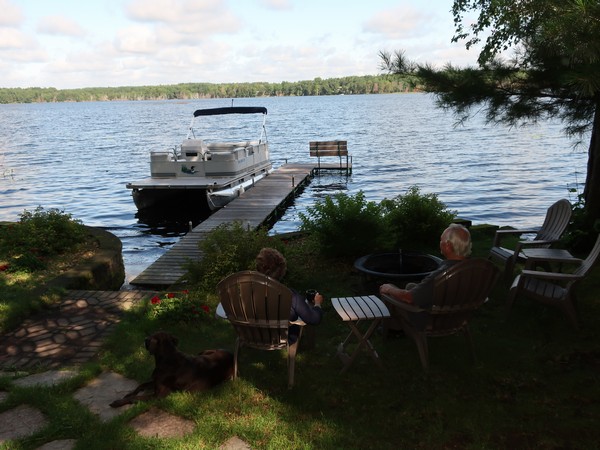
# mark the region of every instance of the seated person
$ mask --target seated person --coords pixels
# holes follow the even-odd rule
[[[307,324],[314,325],[318,325],[321,321],[323,314],[321,306],[325,298],[319,293],[316,293],[314,299],[314,305],[309,304],[306,300],[305,297],[293,289],[290,290],[293,292],[292,300],[292,304],[289,321],[294,321],[299,318]],[[266,275],[279,281],[285,276],[287,268],[287,264],[283,255],[275,249],[271,248],[262,248],[256,258],[256,267],[257,271]],[[297,325],[291,325],[288,336],[289,343],[291,344],[297,341],[301,328]]]
[[[457,224],[452,224],[442,232],[440,240],[440,252],[445,258],[438,268],[417,284],[413,283],[409,283],[406,287],[406,289],[402,289],[392,284],[384,284],[380,286],[379,292],[400,301],[411,304],[423,309],[429,309],[432,305],[432,301],[434,282],[435,277],[455,264],[469,257],[471,253],[471,239],[469,231],[464,226]],[[426,323],[427,317],[427,313],[411,313],[410,318],[411,322],[418,328],[423,329]],[[405,314],[404,310],[401,314]]]

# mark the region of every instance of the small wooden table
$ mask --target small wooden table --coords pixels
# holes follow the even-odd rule
[[[361,348],[365,348],[366,350],[377,364],[382,367],[380,359],[375,349],[370,341],[370,337],[384,318],[389,318],[390,314],[386,305],[375,295],[368,296],[332,298],[331,301],[337,313],[343,321],[347,323],[351,331],[344,341],[338,346],[337,353],[344,365],[340,373],[344,373],[355,360]],[[345,351],[345,348],[353,334],[358,339],[358,345],[350,357]],[[369,322],[370,320],[371,324],[363,334],[358,327],[359,322]]]
[[[548,263],[553,262],[561,264],[564,263],[581,263],[582,260],[571,255],[569,251],[563,249],[545,248],[531,248],[522,250],[522,252],[527,258],[525,266],[526,269],[535,269],[535,264],[547,262]]]

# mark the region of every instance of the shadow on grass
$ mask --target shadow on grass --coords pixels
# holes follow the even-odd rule
[[[581,332],[574,332],[559,311],[519,298],[507,318],[504,308],[508,285],[499,282],[490,298],[470,323],[478,360],[473,364],[463,336],[430,339],[430,373],[423,374],[415,344],[405,337],[374,334],[372,341],[385,367],[380,370],[366,353],[361,355],[344,375],[340,374],[342,363],[336,356],[336,348],[350,332],[327,301],[324,320],[316,329],[316,347],[297,355],[295,388],[287,390],[286,352],[243,349],[240,358],[240,378],[206,393],[177,393],[160,400],[142,403],[105,425],[84,414],[77,419],[78,446],[87,450],[111,448],[216,448],[232,436],[238,436],[253,448],[386,449],[518,449],[595,448],[600,440],[600,302],[600,267],[578,288]],[[147,319],[143,306],[128,313],[105,344],[98,359],[88,371],[112,370],[141,382],[149,379],[154,363],[144,347],[143,338],[161,328],[179,337],[181,351],[193,354],[209,348],[233,348],[235,337],[230,323],[210,316],[194,323],[170,323]],[[293,271],[298,288],[318,287],[327,298],[368,293],[350,264],[311,260],[309,272]],[[179,440],[161,440],[138,437],[127,424],[129,419],[153,406],[195,422],[195,432]],[[73,437],[73,431],[51,410],[51,427],[36,438],[38,443],[53,439]],[[486,256],[492,240],[490,235],[475,236],[474,256]],[[70,393],[62,389],[52,400],[71,408]],[[38,448],[30,439],[22,448]],[[211,299],[213,311],[217,296]]]
[[[287,373],[285,353],[243,349],[240,358],[240,378],[208,393],[172,395],[158,406],[198,422],[197,434],[203,441],[218,444],[220,436],[238,436],[255,448],[518,448],[592,448],[600,437],[597,419],[600,415],[600,375],[599,307],[595,300],[600,272],[598,268],[580,288],[582,332],[574,332],[559,312],[520,298],[508,318],[503,309],[508,287],[500,282],[488,302],[471,322],[478,361],[473,363],[463,336],[430,339],[431,370],[427,376],[423,373],[414,343],[405,337],[374,335],[372,340],[385,366],[380,370],[366,353],[359,356],[347,373],[340,375],[342,363],[336,356],[336,348],[349,332],[328,303],[323,323],[317,327],[316,348],[298,354],[296,368],[296,385],[291,391],[286,388]],[[105,363],[140,380],[146,379],[152,369],[149,357],[140,352],[144,333],[151,333],[163,323],[131,323],[132,332],[124,323],[107,348]],[[192,353],[208,348],[233,348],[235,337],[229,323],[217,319],[194,326],[173,326],[167,329],[180,337],[182,350]],[[346,285],[361,289],[355,273],[344,274]],[[328,298],[339,294],[326,291]]]

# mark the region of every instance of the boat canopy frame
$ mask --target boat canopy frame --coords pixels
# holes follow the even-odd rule
[[[236,107],[232,106],[230,107],[209,108],[203,109],[199,109],[194,112],[192,120],[190,124],[187,139],[195,138],[195,135],[193,126],[196,118],[202,116],[224,115],[229,114],[263,114],[262,129],[261,134],[259,139],[259,143],[263,143],[263,136],[265,143],[267,141],[266,128],[266,124],[267,108],[263,107]]]

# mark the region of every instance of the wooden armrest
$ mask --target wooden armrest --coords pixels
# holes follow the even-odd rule
[[[400,308],[406,311],[415,313],[422,312],[428,312],[428,310],[419,307],[402,301],[400,301],[385,294],[380,294],[380,296],[383,301]]]
[[[493,246],[499,246],[502,237],[509,235],[516,235],[536,233],[540,230],[528,229],[506,229],[504,230],[496,230],[493,243]]]
[[[550,244],[560,241],[557,239],[554,240],[535,240],[519,241],[519,243],[522,247],[525,246],[536,246]]]

